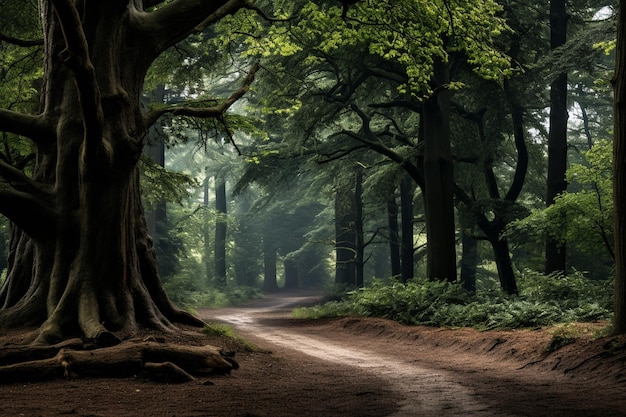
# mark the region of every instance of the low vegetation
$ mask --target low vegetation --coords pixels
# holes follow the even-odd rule
[[[259,289],[251,287],[239,286],[228,287],[222,290],[214,288],[203,287],[197,284],[185,282],[184,280],[164,282],[164,287],[170,296],[173,302],[179,306],[187,309],[200,308],[221,308],[239,304],[245,301],[261,297],[262,293]]]
[[[612,311],[612,282],[590,280],[579,274],[568,276],[556,275],[546,276],[535,273],[527,273],[519,279],[520,295],[516,296],[507,295],[496,289],[481,291],[473,296],[458,285],[453,283],[420,279],[405,284],[395,281],[376,281],[369,287],[347,292],[341,300],[334,299],[317,306],[297,309],[293,312],[297,317],[314,318],[354,315],[358,316],[387,318],[404,324],[452,327],[472,327],[483,330],[502,328],[534,328],[577,321],[592,321],[609,319]]]
[[[214,337],[225,339],[228,339],[236,345],[242,350],[249,352],[254,352],[260,350],[258,347],[251,343],[236,335],[236,334],[232,327],[228,325],[224,324],[212,323],[208,323],[202,330],[201,332],[209,336]]]

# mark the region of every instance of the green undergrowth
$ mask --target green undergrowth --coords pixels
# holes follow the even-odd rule
[[[205,288],[187,287],[174,282],[165,282],[164,287],[171,300],[177,305],[190,310],[194,308],[221,308],[240,304],[246,301],[262,297],[262,292],[256,288],[241,286],[229,287],[222,290],[215,288]]]
[[[544,348],[544,352],[547,353],[553,352],[578,340],[596,340],[603,337],[609,336],[611,328],[609,325],[599,327],[582,325],[579,323],[562,323],[554,326],[549,330],[552,337],[548,345]]]
[[[234,331],[231,326],[224,324],[212,323],[208,323],[201,331],[202,333],[211,337],[222,338],[230,339],[231,341],[240,346],[241,349],[250,352],[254,352],[260,350],[255,345],[236,335]]]
[[[377,280],[368,287],[348,292],[340,299],[335,295],[332,300],[316,306],[294,310],[294,316],[302,318],[314,318],[346,316],[380,317],[411,325],[425,325],[437,327],[472,327],[483,330],[502,328],[539,328],[559,323],[596,321],[610,318],[612,310],[612,284],[608,281],[592,281],[579,274],[568,276],[545,276],[534,273],[528,273],[518,279],[519,295],[507,295],[496,289],[494,283],[481,282],[477,293],[472,295],[454,283],[417,279],[405,284],[391,280]]]

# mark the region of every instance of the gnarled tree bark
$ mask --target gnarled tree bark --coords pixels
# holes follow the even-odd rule
[[[244,6],[244,0],[207,2],[200,0],[177,0],[162,3],[156,10],[144,9],[145,1],[115,0],[103,2],[77,2],[69,0],[40,0],[45,59],[40,114],[33,116],[0,109],[0,130],[17,134],[30,139],[36,148],[36,160],[31,176],[2,162],[0,168],[0,213],[12,220],[13,228],[7,278],[0,292],[0,327],[40,326],[35,344],[54,344],[71,337],[81,336],[96,341],[99,346],[113,346],[142,327],[168,331],[176,330],[176,323],[203,325],[202,321],[179,309],[170,302],[161,285],[154,249],[147,228],[140,196],[137,165],[149,126],[165,113],[207,117],[217,117],[246,92],[258,67],[254,67],[245,79],[243,86],[218,106],[206,109],[175,107],[143,112],[140,101],[144,77],[153,60],[166,49],[188,36],[197,28],[212,23]]]

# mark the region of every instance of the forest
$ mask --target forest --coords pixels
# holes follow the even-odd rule
[[[140,329],[176,330],[178,325],[203,326],[193,309],[231,305],[267,294],[305,289],[324,290],[324,304],[294,311],[300,317],[360,315],[388,318],[405,324],[486,329],[548,326],[556,323],[607,321],[606,334],[626,334],[625,168],[626,142],[623,110],[623,43],[618,1],[599,0],[434,0],[296,0],[225,0],[207,3],[200,0],[26,0],[0,0],[0,142],[0,328],[35,328],[29,343],[58,346],[80,336],[99,347],[117,346]],[[232,369],[233,360],[211,350],[215,362],[201,367]],[[195,362],[198,352],[173,352]]]

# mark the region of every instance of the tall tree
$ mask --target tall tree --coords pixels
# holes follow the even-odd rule
[[[413,227],[414,207],[413,200],[415,187],[413,182],[405,175],[400,182],[401,219],[401,281],[406,283],[414,278],[414,236]]]
[[[395,194],[395,188],[390,195],[387,202],[388,223],[389,235],[389,248],[390,256],[389,254],[391,276],[401,278],[402,269],[401,258],[401,245],[400,234],[398,224],[398,206]]]
[[[615,310],[613,332],[617,334],[626,334],[626,0],[620,0],[618,15],[618,23],[616,53],[616,62],[614,78],[614,153],[613,157],[614,193],[614,220],[615,284]]]
[[[139,193],[137,164],[144,144],[146,130],[163,115],[218,117],[246,92],[256,69],[250,71],[242,87],[226,99],[211,107],[169,106],[144,111],[140,102],[143,82],[150,65],[165,50],[191,34],[240,9],[246,2],[237,0],[207,3],[199,0],[76,2],[65,0],[41,0],[40,5],[44,50],[43,75],[40,113],[32,115],[5,109],[0,110],[0,130],[30,139],[37,152],[32,171],[23,170],[4,161],[0,165],[2,192],[0,212],[10,218],[17,227],[13,240],[14,253],[2,294],[0,320],[4,326],[40,325],[36,340],[41,343],[54,343],[78,332],[105,345],[119,343],[120,337],[114,333],[129,334],[143,326],[165,330],[172,329],[175,322],[199,324],[198,320],[171,304],[160,283],[153,246],[148,235]]]
[[[565,175],[567,167],[567,124],[568,118],[567,95],[568,86],[566,72],[560,72],[552,82],[550,88],[550,109],[548,147],[548,169],[546,202],[548,206],[553,204],[555,197],[566,190],[567,186]],[[565,0],[550,0],[550,44],[552,51],[566,44],[568,15]],[[557,271],[565,272],[566,264],[566,248],[564,243],[548,236],[546,244],[546,254],[545,273],[551,273]]]
[[[453,165],[450,141],[450,103],[451,93],[448,87],[450,82],[449,65],[435,58],[433,77],[434,94],[423,102],[422,121],[424,152],[424,181],[425,185],[424,194],[427,228],[428,251],[427,266],[428,277],[432,279],[445,279],[453,282],[457,279],[456,262],[456,252],[454,210],[454,180]]]
[[[335,190],[335,236],[336,258],[336,270],[335,283],[341,285],[346,285],[350,287],[357,287],[357,263],[358,239],[357,235],[356,224],[361,219],[357,219],[356,188],[356,176],[348,176],[346,180],[338,183]]]
[[[313,2],[298,2],[294,12],[301,15],[300,24],[274,25],[270,30],[270,43],[259,37],[245,40],[254,52],[264,55],[274,55],[279,62],[289,58],[290,75],[296,67],[303,72],[302,84],[292,92],[277,83],[277,92],[271,97],[282,98],[287,96],[285,113],[313,111],[319,114],[315,126],[307,125],[299,128],[307,138],[320,137],[338,139],[335,148],[326,147],[328,156],[346,155],[365,146],[389,158],[406,169],[422,189],[427,208],[428,258],[428,273],[431,278],[456,280],[455,235],[453,197],[453,165],[450,148],[449,119],[449,99],[454,82],[448,76],[449,51],[461,51],[474,68],[486,77],[499,78],[508,66],[508,60],[493,48],[493,39],[503,28],[502,21],[495,16],[499,8],[494,2],[435,1],[414,1],[386,0],[377,2],[358,2],[348,8],[334,7]],[[230,28],[240,33],[252,33],[259,30],[247,20],[243,23],[245,30]],[[409,146],[422,153],[417,161],[415,152],[408,156],[404,154]],[[418,144],[417,125],[423,128],[423,144]],[[429,115],[416,120],[415,114],[423,112]],[[432,181],[432,190],[423,180]],[[329,135],[331,128],[340,134]],[[299,121],[297,114],[291,120]],[[401,152],[393,147],[403,147]]]
[[[217,287],[222,288],[226,287],[226,275],[227,271],[226,262],[227,228],[227,209],[226,186],[226,180],[222,174],[218,174],[215,178],[215,202],[217,214],[215,229],[214,263],[215,277],[215,283]]]

